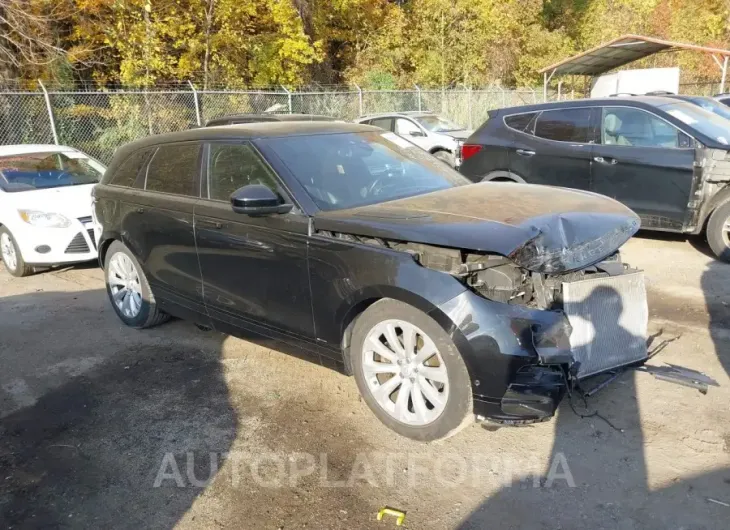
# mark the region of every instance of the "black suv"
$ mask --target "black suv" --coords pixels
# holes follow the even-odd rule
[[[395,431],[421,441],[451,436],[474,415],[502,422],[540,421],[551,417],[563,395],[585,377],[646,359],[647,306],[641,273],[627,268],[615,251],[638,229],[639,220],[628,208],[611,199],[579,191],[510,184],[471,184],[467,179],[403,138],[375,127],[342,123],[288,122],[200,128],[141,139],[118,149],[95,194],[95,214],[102,228],[98,247],[111,306],[125,324],[139,329],[162,323],[170,315],[190,319],[202,326],[266,341],[277,339],[281,348],[354,375],[364,399],[378,418]],[[616,323],[630,322],[631,334]]]
[[[716,256],[730,262],[730,157],[730,121],[688,102],[666,97],[640,96],[549,103],[490,111],[488,119],[466,142],[462,149],[461,173],[474,182],[499,180],[560,186],[593,191],[616,199],[633,209],[640,217],[644,229],[696,234],[706,231],[709,243]]]

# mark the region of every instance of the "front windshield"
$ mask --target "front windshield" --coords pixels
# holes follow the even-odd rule
[[[43,152],[39,153],[27,153],[0,157],[0,188],[7,192],[17,192],[98,183],[102,173],[88,158],[78,152]]]
[[[719,115],[715,114],[696,105],[686,102],[678,102],[660,106],[660,108],[675,118],[688,125],[705,135],[724,145],[730,145],[730,120],[726,119]]]
[[[707,97],[691,97],[690,101],[704,109],[707,110],[724,118],[730,120],[730,108],[714,99]]]
[[[436,115],[428,115],[426,116],[415,116],[414,119],[423,127],[429,131],[434,132],[448,132],[452,131],[463,130],[464,128]]]
[[[274,138],[266,141],[295,177],[304,187],[315,204],[322,210],[337,210],[387,201],[469,184],[467,179],[427,152],[391,132],[363,132]]]

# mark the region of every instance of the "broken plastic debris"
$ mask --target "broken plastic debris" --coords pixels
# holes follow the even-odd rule
[[[377,520],[380,521],[382,520],[384,515],[390,515],[396,517],[396,525],[400,526],[404,523],[406,514],[405,512],[392,508],[386,506],[379,511],[377,515]]]

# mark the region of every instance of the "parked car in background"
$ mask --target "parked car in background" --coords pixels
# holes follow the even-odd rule
[[[24,276],[32,272],[36,267],[81,262],[96,259],[97,253],[91,215],[92,189],[104,172],[105,166],[84,153],[69,147],[53,145],[9,145],[0,147],[0,253],[6,269],[14,276]]]
[[[721,93],[723,94],[718,94],[714,96],[714,99],[725,105],[726,105],[730,106],[730,94],[726,93]]]
[[[638,214],[644,229],[694,234],[705,232],[713,252],[721,259],[730,262],[730,145],[730,121],[695,104],[667,97],[638,96],[558,102],[490,111],[488,119],[467,141],[462,150],[463,161],[460,171],[473,182],[490,181],[524,182],[588,190],[619,200]]]
[[[354,122],[375,126],[385,130],[393,132],[407,139],[452,167],[457,167],[461,164],[460,149],[463,142],[473,131],[464,128],[432,112],[402,112],[400,113],[387,113],[360,117]]]
[[[261,113],[259,114],[240,114],[226,115],[206,121],[206,126],[214,126],[263,122],[296,121],[337,121],[336,119],[328,116],[308,114],[296,114],[298,113],[286,114]]]
[[[476,415],[499,422],[531,422],[550,418],[570,385],[587,376],[646,359],[647,306],[641,273],[626,268],[616,251],[638,229],[639,220],[628,208],[613,200],[586,192],[509,184],[474,184],[403,138],[377,128],[353,124],[299,122],[200,128],[146,138],[119,148],[96,192],[96,212],[103,229],[99,247],[111,306],[125,325],[142,329],[163,322],[169,314],[258,341],[277,340],[278,347],[354,375],[366,403],[383,423],[402,435],[425,441],[450,436]]]
[[[679,95],[669,95],[670,98],[689,102],[696,105],[725,119],[730,120],[730,108],[716,99],[711,97],[705,96]]]

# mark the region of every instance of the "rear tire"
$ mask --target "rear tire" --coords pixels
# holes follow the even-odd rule
[[[730,262],[730,201],[721,205],[712,212],[708,221],[706,234],[709,245],[711,249],[717,258],[726,262]]]
[[[19,248],[13,236],[7,228],[3,226],[0,229],[0,256],[7,270],[12,276],[19,277],[27,276],[34,272],[34,268],[25,263]]]
[[[473,402],[470,377],[460,353],[448,335],[435,320],[412,306],[392,299],[383,299],[370,306],[355,322],[350,350],[353,372],[361,395],[374,414],[389,428],[402,436],[425,442],[449,438],[473,421]]]
[[[108,248],[105,258],[105,276],[107,293],[113,308],[124,324],[133,328],[142,329],[156,326],[169,320],[169,315],[161,311],[155,299],[143,270],[138,261],[127,247],[119,241],[114,241]]]

